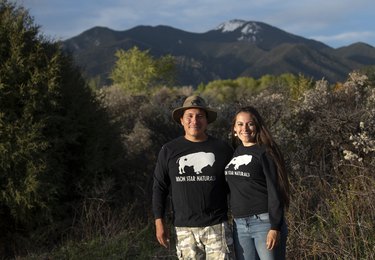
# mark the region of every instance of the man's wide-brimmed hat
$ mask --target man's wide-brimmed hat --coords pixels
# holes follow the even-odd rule
[[[215,121],[217,116],[217,112],[207,106],[205,100],[202,98],[198,96],[194,95],[195,96],[190,96],[186,98],[184,102],[182,107],[177,108],[173,110],[172,114],[172,118],[178,123],[181,124],[180,119],[186,109],[195,108],[197,108],[205,110],[207,114],[207,123],[211,123]]]

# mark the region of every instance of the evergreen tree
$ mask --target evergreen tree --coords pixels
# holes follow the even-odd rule
[[[7,250],[21,245],[16,242],[22,243],[16,236],[29,236],[31,231],[46,226],[50,223],[66,222],[73,214],[74,203],[78,202],[106,178],[117,178],[122,161],[122,146],[110,123],[108,117],[74,65],[70,57],[62,53],[59,44],[46,40],[39,32],[39,27],[33,24],[33,20],[25,9],[3,0],[0,3],[0,218],[0,244],[9,246],[6,248],[0,248],[0,254],[11,254]],[[24,232],[17,235],[19,229]]]

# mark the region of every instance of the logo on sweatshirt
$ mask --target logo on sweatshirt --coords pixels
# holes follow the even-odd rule
[[[252,155],[239,155],[241,156],[234,157],[227,165],[225,169],[229,168],[230,165],[234,165],[234,170],[238,170],[241,165],[246,165],[250,163],[252,159]]]
[[[183,156],[177,159],[177,162],[179,166],[179,174],[184,174],[185,172],[185,167],[193,167],[193,169],[196,174],[200,174],[202,173],[202,169],[208,166],[212,167],[215,161],[215,156],[213,153],[209,152],[196,152],[198,153],[194,153]]]

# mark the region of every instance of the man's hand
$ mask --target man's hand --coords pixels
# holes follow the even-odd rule
[[[167,230],[165,226],[164,225],[163,219],[160,218],[155,220],[156,232],[156,237],[159,243],[166,248],[170,247],[169,246],[169,238]]]
[[[270,250],[274,249],[277,245],[279,241],[280,233],[280,231],[276,230],[270,230],[267,235],[266,246],[267,244],[267,249]]]

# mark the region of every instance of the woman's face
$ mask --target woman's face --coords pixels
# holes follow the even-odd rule
[[[254,121],[252,118],[251,114],[247,112],[241,112],[237,114],[234,126],[234,131],[237,136],[242,142],[244,146],[250,146],[256,144],[256,139],[255,139],[257,131],[256,130],[256,126]]]

